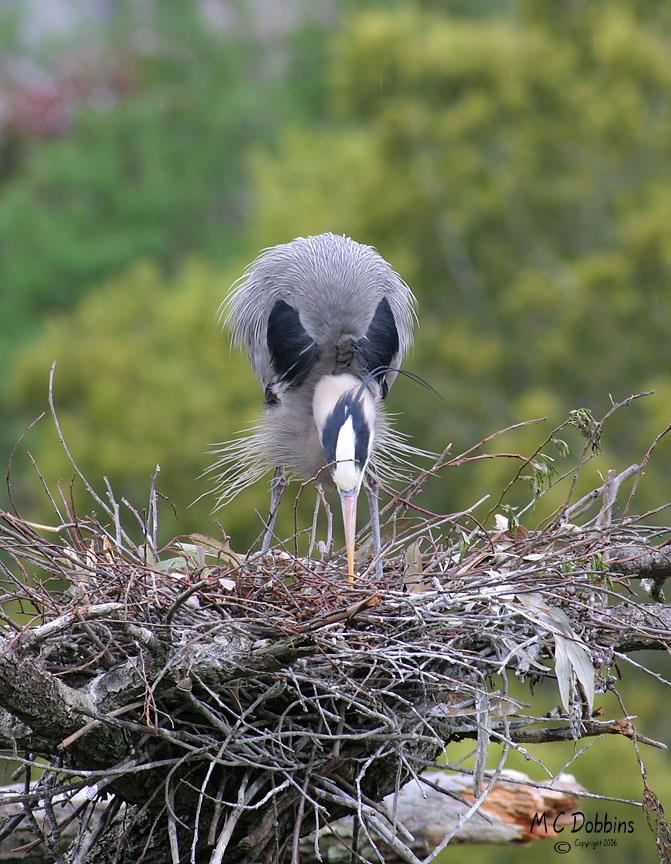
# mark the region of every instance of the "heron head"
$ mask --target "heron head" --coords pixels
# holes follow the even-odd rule
[[[343,514],[348,563],[348,571],[351,579],[354,572],[354,536],[356,532],[357,499],[373,446],[376,408],[374,399],[367,387],[363,386],[361,380],[350,374],[324,376],[316,386],[313,401],[313,413],[331,477],[340,495]]]

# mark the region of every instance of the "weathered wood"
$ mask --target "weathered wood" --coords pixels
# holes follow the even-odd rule
[[[572,823],[572,815],[579,807],[579,792],[584,791],[571,775],[561,775],[551,787],[546,784],[529,785],[529,776],[516,771],[504,771],[502,777],[493,784],[492,790],[476,812],[460,825],[474,801],[471,776],[429,770],[422,776],[423,782],[411,781],[395,796],[388,796],[383,803],[412,836],[407,845],[421,859],[436,849],[447,835],[454,832],[452,844],[474,844],[487,843],[499,845],[525,844],[554,837]],[[349,864],[353,830],[353,819],[345,819],[320,832],[319,847],[323,858],[334,864]],[[316,864],[313,837],[308,837],[301,844],[301,864]],[[402,860],[379,837],[375,837],[388,864]],[[373,851],[364,840],[360,851],[365,855]]]

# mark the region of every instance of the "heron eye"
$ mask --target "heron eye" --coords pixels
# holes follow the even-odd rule
[[[279,397],[277,395],[272,389],[270,385],[266,385],[264,393],[264,398],[267,405],[275,406],[280,403]]]

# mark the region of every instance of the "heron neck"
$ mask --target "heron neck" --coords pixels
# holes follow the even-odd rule
[[[362,388],[360,379],[348,372],[336,375],[328,375],[321,378],[316,385],[313,398],[313,413],[316,426],[321,433],[329,416],[340,399],[348,393],[351,393],[352,397],[359,395],[363,409],[372,429],[374,425],[375,410],[374,399],[368,388]]]

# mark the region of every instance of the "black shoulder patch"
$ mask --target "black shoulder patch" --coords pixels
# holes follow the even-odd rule
[[[272,309],[267,324],[267,342],[276,379],[284,382],[290,387],[296,387],[300,385],[313,367],[318,357],[318,349],[302,325],[297,310],[283,300],[277,300]]]
[[[365,335],[358,343],[357,348],[359,355],[362,359],[365,370],[371,372],[380,367],[389,367],[394,356],[399,350],[399,339],[394,317],[390,305],[385,297],[379,303]]]

